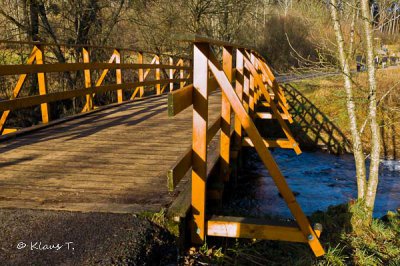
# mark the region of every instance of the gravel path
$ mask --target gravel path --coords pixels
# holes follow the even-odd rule
[[[174,265],[177,257],[174,236],[147,219],[131,214],[91,213],[11,209],[0,209],[0,265],[140,265]]]

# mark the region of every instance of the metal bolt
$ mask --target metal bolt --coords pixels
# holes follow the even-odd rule
[[[307,237],[309,241],[312,241],[314,238],[315,237],[311,234],[309,234],[308,237]]]

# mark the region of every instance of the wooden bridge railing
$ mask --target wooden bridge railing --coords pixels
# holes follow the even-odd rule
[[[319,241],[320,230],[312,228],[268,149],[270,147],[276,147],[293,149],[297,154],[302,153],[287,124],[293,121],[287,109],[287,104],[283,90],[276,80],[265,60],[254,50],[241,46],[196,36],[185,36],[181,40],[193,43],[193,84],[169,94],[169,115],[174,116],[188,107],[193,105],[193,127],[192,146],[170,171],[169,176],[169,187],[171,191],[188,171],[192,168],[191,183],[191,213],[192,217],[191,228],[192,243],[202,244],[207,235],[214,236],[254,238],[308,243],[316,256],[324,255],[324,250]],[[253,146],[259,154],[296,221],[297,226],[288,226],[273,224],[263,221],[250,219],[242,217],[232,217],[210,216],[206,209],[208,172],[207,165],[207,146],[214,137],[220,130],[219,153],[219,174],[217,179],[222,183],[228,182],[231,174],[231,160],[242,145]],[[261,136],[254,123],[255,118],[260,119],[276,119],[286,136],[286,139],[265,139]],[[210,94],[218,88],[221,88],[221,111],[218,119],[209,123],[208,118],[208,99]],[[258,113],[256,107],[261,105],[269,108],[269,112]],[[222,60],[218,60],[215,51],[222,50]],[[234,114],[233,124],[230,123]]]
[[[0,101],[0,110],[2,114],[0,120],[0,135],[15,132],[16,128],[5,128],[8,117],[11,111],[40,105],[42,123],[48,123],[50,119],[49,103],[79,97],[85,98],[81,112],[86,112],[95,109],[94,96],[103,93],[116,91],[118,104],[127,100],[131,100],[145,96],[145,87],[154,88],[154,94],[159,95],[167,91],[172,91],[176,88],[182,87],[191,82],[191,59],[165,54],[137,51],[131,49],[83,45],[51,44],[47,43],[0,41],[0,45],[8,46],[13,45],[22,45],[33,47],[27,59],[25,64],[16,64],[0,65],[0,77],[12,77],[18,75],[18,79],[9,100]],[[80,72],[83,82],[82,86],[75,84],[68,90],[61,89],[59,84],[55,84],[53,87],[49,86],[48,75],[52,73],[70,74]],[[60,48],[65,53],[69,53],[71,49],[79,50],[79,58],[75,58],[74,62],[51,62],[54,57],[50,48]],[[30,75],[35,83],[30,85],[38,88],[37,95],[27,95],[22,97],[24,85]],[[111,51],[111,56],[107,62],[98,62],[90,60],[91,55],[96,49],[103,53]],[[151,58],[150,64],[144,62]],[[111,70],[116,71],[111,74]]]

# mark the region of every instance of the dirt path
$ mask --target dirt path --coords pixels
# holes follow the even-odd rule
[[[0,265],[140,265],[174,265],[176,260],[176,248],[173,236],[147,219],[133,214],[87,213],[56,211],[28,210],[0,209]]]

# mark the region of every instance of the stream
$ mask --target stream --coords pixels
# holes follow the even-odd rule
[[[357,197],[357,191],[354,160],[352,155],[337,156],[320,151],[314,152],[304,152],[298,156],[292,150],[275,149],[272,153],[296,198],[306,215],[310,215],[317,210],[324,211],[331,205],[336,205],[347,202]],[[230,199],[227,208],[234,210],[242,215],[248,215],[260,217],[265,216],[271,216],[283,218],[293,218],[283,199],[281,198],[275,185],[254,149],[249,149],[244,154],[244,162],[243,169],[238,181],[238,188]],[[400,161],[388,160],[381,160],[380,177],[374,211],[374,217],[382,217],[389,211],[396,211],[400,206]]]

